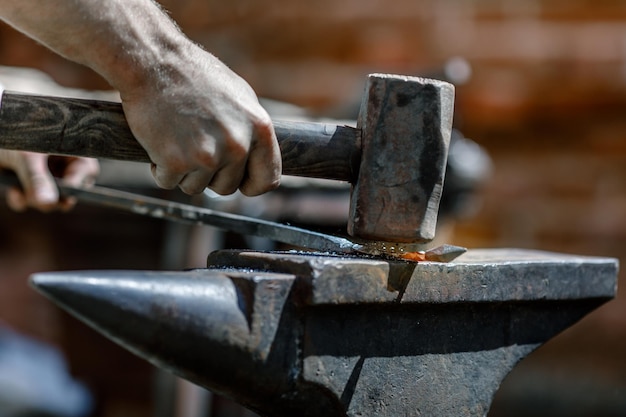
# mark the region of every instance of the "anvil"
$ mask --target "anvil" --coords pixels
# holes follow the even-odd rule
[[[40,273],[31,277],[34,286],[61,306],[123,346],[156,365],[228,397],[265,416],[486,416],[493,396],[504,377],[524,356],[614,296],[618,264],[616,259],[509,249],[474,249],[451,262],[410,262],[294,252],[265,252],[222,250],[209,254],[207,268],[185,271],[86,271]]]

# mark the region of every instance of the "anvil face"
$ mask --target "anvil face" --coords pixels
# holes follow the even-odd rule
[[[296,253],[268,253],[237,251],[218,251],[209,256],[207,269],[182,272],[112,271],[91,271],[35,274],[31,280],[35,287],[82,320],[147,360],[207,388],[230,397],[264,416],[419,416],[485,416],[499,383],[522,357],[615,295],[617,264],[615,259],[571,256],[543,252],[501,249],[497,250],[471,250],[451,263],[386,261]]]

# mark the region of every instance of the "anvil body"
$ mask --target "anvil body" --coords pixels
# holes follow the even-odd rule
[[[566,255],[544,252],[506,249],[471,250],[450,263],[422,262],[418,263],[292,252],[217,251],[208,256],[208,268],[189,271],[88,271],[36,274],[32,281],[37,288],[79,318],[147,360],[211,390],[227,396],[265,416],[486,416],[493,396],[500,383],[515,364],[534,349],[615,295],[618,263],[615,259]]]

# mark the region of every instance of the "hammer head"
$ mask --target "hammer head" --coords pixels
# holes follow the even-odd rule
[[[357,124],[361,131],[361,160],[357,182],[353,185],[348,230],[350,235],[366,239],[399,242],[426,243],[434,238],[440,199],[442,192],[453,118],[454,86],[442,81],[414,77],[378,74],[371,74],[368,79]]]

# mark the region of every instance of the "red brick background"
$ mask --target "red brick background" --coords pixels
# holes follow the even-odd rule
[[[466,84],[457,86],[456,126],[467,136],[482,145],[493,159],[494,173],[481,192],[481,207],[458,222],[453,242],[471,247],[520,247],[625,259],[626,251],[626,3],[615,0],[592,1],[434,0],[356,0],[307,2],[294,0],[170,0],[161,2],[189,36],[220,57],[251,83],[260,95],[290,102],[309,108],[313,113],[330,115],[359,98],[366,73],[432,74],[440,70],[453,57],[462,57],[472,66],[472,76]],[[503,392],[510,392],[534,372],[560,382],[551,386],[556,395],[586,404],[608,400],[605,392],[626,396],[626,300],[620,292],[616,300],[603,307],[529,357],[504,385]],[[86,69],[68,63],[3,26],[0,31],[0,64],[33,66],[48,72],[61,84],[86,88],[106,88],[106,83]],[[564,381],[587,387],[584,393],[563,397],[557,386]],[[575,415],[603,415],[598,404],[595,412]]]

